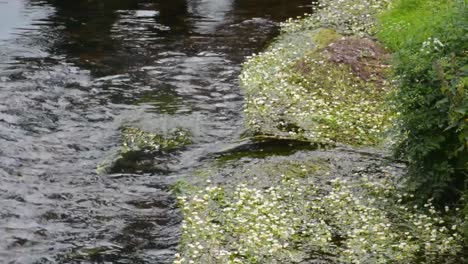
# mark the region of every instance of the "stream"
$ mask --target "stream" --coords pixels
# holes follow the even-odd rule
[[[311,0],[80,0],[72,1],[50,0],[0,0],[0,263],[171,263],[179,240],[181,219],[169,187],[180,178],[188,177],[193,170],[207,162],[207,157],[228,147],[238,140],[243,130],[243,97],[237,80],[245,57],[264,48],[278,32],[279,22],[311,11]],[[181,126],[189,129],[194,135],[194,144],[159,159],[160,170],[151,173],[96,173],[96,167],[119,150],[121,142],[120,133],[123,126],[135,126],[149,131],[160,130],[164,131]]]

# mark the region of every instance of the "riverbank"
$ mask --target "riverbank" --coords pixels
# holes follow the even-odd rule
[[[385,100],[395,87],[389,76],[390,64],[390,52],[374,38],[378,14],[386,10],[391,1],[365,0],[330,1],[326,1],[311,15],[282,24],[282,34],[263,52],[248,58],[240,78],[246,97],[245,111],[246,125],[253,140],[294,141],[309,142],[318,149],[287,154],[266,153],[260,157],[245,159],[240,154],[230,159],[219,159],[210,166],[202,168],[190,184],[182,183],[176,187],[180,206],[184,216],[182,242],[174,263],[310,263],[317,260],[323,263],[437,263],[458,263],[463,243],[459,228],[463,221],[450,219],[439,212],[429,199],[421,209],[415,202],[415,195],[401,191],[401,177],[405,171],[404,166],[390,158],[384,147],[393,140],[387,132],[394,119],[399,118]]]

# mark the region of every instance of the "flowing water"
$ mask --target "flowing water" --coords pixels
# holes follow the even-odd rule
[[[204,162],[206,157],[223,149],[238,139],[243,129],[242,94],[238,84],[238,77],[244,57],[260,50],[278,33],[278,22],[311,11],[311,0],[74,0],[0,0],[0,263],[169,263],[177,248],[180,218],[169,190],[170,185]],[[97,174],[96,169],[100,163],[117,152],[120,144],[120,129],[124,126],[136,126],[150,131],[165,130],[180,126],[190,129],[194,135],[194,144],[180,151],[166,155],[158,160],[159,173],[137,173]]]

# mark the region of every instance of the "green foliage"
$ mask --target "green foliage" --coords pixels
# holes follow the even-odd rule
[[[463,223],[461,229],[463,235],[465,240],[465,245],[467,245],[468,243],[468,199],[468,190],[466,190],[461,200],[461,204],[463,205],[462,211],[459,213],[458,217],[461,219],[463,219]],[[465,250],[466,248],[468,246],[465,246]]]
[[[455,6],[456,0],[395,0],[392,4],[390,9],[380,15],[379,25],[376,34],[380,40],[384,42],[389,48],[397,52],[401,49],[406,49],[410,47],[414,49],[420,49],[423,42],[434,36],[435,32],[446,27],[451,23],[459,23],[462,21],[453,21],[453,16],[459,6]]]
[[[393,177],[371,177],[363,173],[362,178],[349,181],[330,178],[329,173],[303,164],[298,167],[284,164],[271,171],[264,169],[243,171],[245,176],[241,182],[230,175],[217,184],[209,183],[207,187],[187,188],[181,184],[177,185],[180,205],[184,216],[181,246],[174,263],[309,263],[316,260],[337,263],[462,263],[460,256],[464,249],[460,233],[467,233],[468,206],[454,210],[465,217],[451,218],[447,214],[438,212],[432,201],[457,200],[466,189],[467,149],[467,69],[466,65],[467,25],[466,7],[464,1],[410,0],[396,0],[380,18],[380,24],[375,28],[375,14],[383,10],[390,1],[384,0],[323,0],[322,10],[313,15],[283,24],[283,36],[265,52],[252,57],[245,63],[241,81],[247,95],[246,116],[249,128],[262,135],[324,143],[343,143],[355,145],[375,145],[389,118],[380,98],[386,93],[384,82],[367,83],[353,74],[349,66],[343,63],[337,66],[323,51],[337,37],[327,28],[332,28],[342,35],[369,36],[375,32],[382,42],[395,53],[393,69],[397,80],[398,88],[391,96],[392,109],[398,109],[396,148],[397,154],[408,161],[411,186],[422,195],[405,194],[395,186]],[[424,206],[418,206],[414,199],[425,200]]]
[[[399,135],[396,146],[396,153],[409,162],[409,175],[412,188],[419,192],[421,198],[435,197],[437,202],[456,201],[466,187],[468,152],[468,118],[467,114],[468,106],[467,69],[468,21],[467,9],[465,1],[449,0],[396,0],[391,9],[381,15],[377,35],[381,41],[395,52],[394,61],[394,71],[399,85],[391,99],[394,109],[398,109],[397,131]]]

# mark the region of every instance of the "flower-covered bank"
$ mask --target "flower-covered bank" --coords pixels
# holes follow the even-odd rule
[[[256,135],[304,140],[319,144],[334,145],[338,144],[357,145],[376,145],[380,143],[383,134],[390,122],[390,117],[384,99],[390,89],[390,84],[384,77],[388,69],[388,55],[384,48],[370,38],[375,13],[386,6],[388,1],[377,1],[322,1],[322,6],[314,14],[298,20],[292,20],[282,25],[282,34],[265,52],[252,56],[244,65],[244,69],[240,77],[242,86],[246,94],[245,114],[248,128]]]
[[[442,217],[429,200],[422,209],[411,204],[413,195],[399,192],[395,180],[395,170],[382,164],[383,160],[369,161],[357,154],[348,154],[337,157],[335,152],[302,152],[289,156],[250,160],[247,164],[243,160],[219,167],[210,168],[199,174],[197,183],[185,189],[178,199],[184,218],[182,225],[182,239],[179,253],[174,263],[339,263],[441,263],[442,259],[448,263],[456,263],[456,255],[461,249],[461,236],[457,231],[459,225],[455,223],[447,224],[449,220]],[[350,161],[355,166],[349,170],[339,166]]]
[[[416,203],[414,195],[401,190],[400,174],[393,171],[395,164],[386,157],[377,158],[377,153],[364,151],[362,146],[380,146],[393,119],[398,117],[385,100],[395,84],[389,81],[389,51],[374,39],[376,16],[396,1],[384,0],[324,0],[312,15],[283,23],[281,36],[264,52],[248,58],[240,78],[246,97],[245,115],[248,127],[254,138],[304,141],[327,146],[345,145],[362,154],[348,155],[349,149],[301,152],[287,156],[236,160],[204,170],[192,184],[178,189],[180,207],[184,216],[181,245],[175,263],[462,263],[463,242],[460,228],[466,220],[452,217],[435,208],[431,198],[421,205]],[[446,206],[445,211],[460,211]]]

